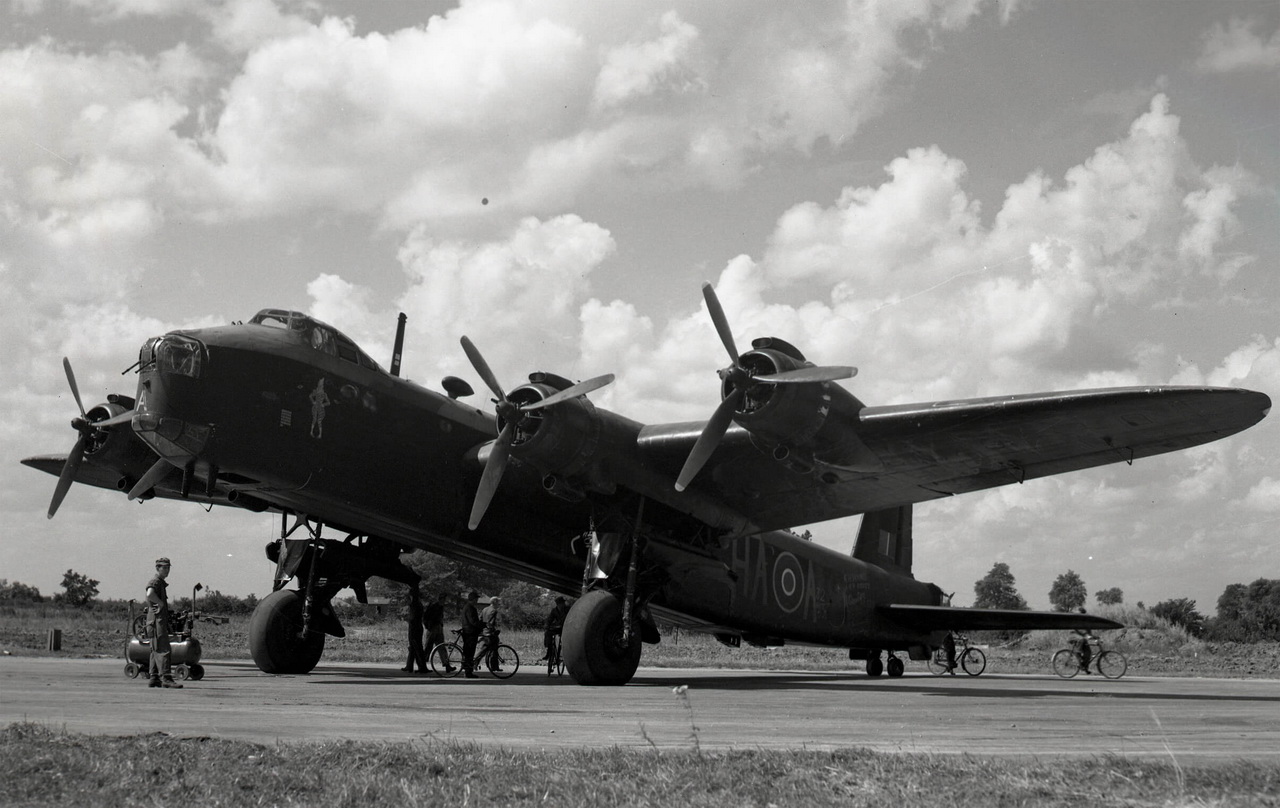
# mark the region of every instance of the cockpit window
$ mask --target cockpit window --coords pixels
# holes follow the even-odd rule
[[[335,329],[300,312],[285,310],[267,309],[261,311],[251,319],[249,323],[298,332],[312,349],[362,366],[374,371],[382,371],[381,367],[364,353],[351,339]]]
[[[271,327],[297,331],[306,331],[312,322],[310,318],[299,312],[284,310],[267,309],[261,311],[251,319],[250,323]]]

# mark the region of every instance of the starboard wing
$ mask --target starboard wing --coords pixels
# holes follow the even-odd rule
[[[778,529],[864,513],[1114,463],[1132,461],[1213,441],[1252,427],[1268,413],[1271,401],[1265,394],[1241,389],[1177,387],[1147,387],[1094,390],[863,408],[856,422],[847,424],[879,463],[873,468],[850,469],[820,464],[807,469],[781,462],[760,451],[747,437],[730,434],[709,460],[700,481],[703,490],[749,520],[758,530]],[[671,459],[686,453],[698,434],[686,425],[671,425],[680,431],[648,428],[648,442]]]

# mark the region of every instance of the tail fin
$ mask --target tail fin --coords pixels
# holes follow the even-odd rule
[[[912,505],[906,505],[901,507],[868,512],[864,515],[852,554],[854,558],[899,574],[911,576],[912,558]]]

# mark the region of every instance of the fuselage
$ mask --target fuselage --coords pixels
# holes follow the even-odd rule
[[[303,514],[334,529],[368,535],[495,567],[561,592],[578,592],[588,549],[583,539],[591,524],[591,497],[575,501],[546,494],[542,472],[517,462],[508,471],[483,522],[472,532],[466,525],[487,445],[497,432],[494,416],[384,371],[340,332],[301,314],[267,310],[250,323],[176,332],[148,341],[143,349],[132,429],[151,448],[175,466],[188,469],[194,485],[229,493],[232,500]],[[879,602],[936,604],[937,588],[831,551],[782,530],[694,542],[659,531],[646,537],[645,556],[665,572],[648,603],[663,616],[720,629],[762,642],[800,641],[834,645],[903,648],[927,641],[875,613]],[[633,474],[657,474],[639,460]],[[622,439],[628,439],[630,423],[619,418]]]

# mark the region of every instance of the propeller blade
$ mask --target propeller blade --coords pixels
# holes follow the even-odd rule
[[[684,491],[713,453],[731,422],[733,413],[742,399],[743,393],[739,390],[735,390],[723,399],[704,428],[679,474],[675,487],[676,491]]]
[[[610,384],[615,378],[613,374],[606,374],[576,384],[539,401],[521,407],[522,411],[534,410],[553,406],[567,400],[581,396]]]
[[[508,461],[510,445],[515,429],[514,423],[508,422],[493,445],[486,463],[474,500],[468,526],[470,530],[475,530],[482,519],[500,482]]]
[[[130,423],[134,414],[133,409],[102,421],[94,422],[93,426],[97,428],[110,427],[122,424],[126,424]]]
[[[79,410],[81,417],[86,417],[86,412],[83,406],[74,374],[68,358],[64,356],[63,361],[64,370],[72,393]]]
[[[56,513],[67,493],[83,460],[85,437],[81,436],[76,442],[71,452],[67,457],[57,483],[47,514],[47,519],[52,519]]]
[[[469,338],[464,335],[461,339],[461,344],[472,365],[498,400],[505,400],[506,396],[501,385],[479,351]]]
[[[704,282],[703,287],[704,298],[717,332],[729,355],[732,363],[736,366],[739,360],[739,356],[727,318],[719,302],[713,287],[709,282]]]
[[[811,367],[794,369],[778,373],[752,377],[752,381],[777,384],[827,382],[850,378],[856,375],[858,368],[849,366],[832,366],[828,367]]]
[[[128,493],[128,499],[132,501],[153,488],[162,479],[167,475],[172,467],[170,463],[162,458],[157,461],[132,488]]]

